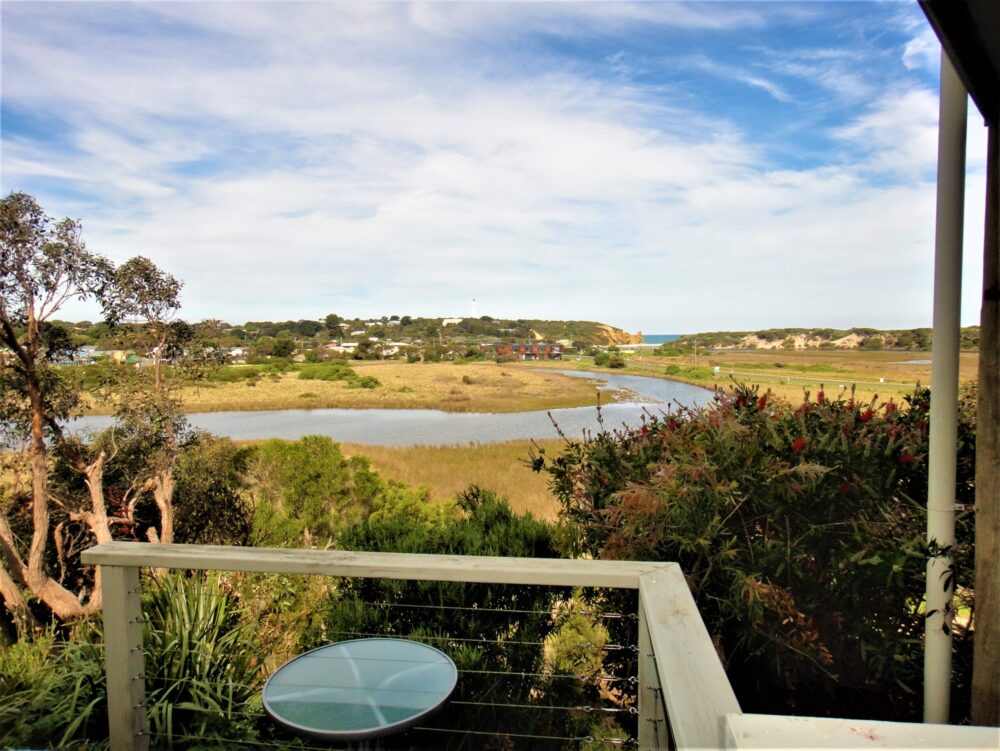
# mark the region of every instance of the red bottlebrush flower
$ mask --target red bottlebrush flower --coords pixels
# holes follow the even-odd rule
[[[824,391],[820,390],[816,396],[816,404],[824,404],[825,400],[825,395]]]
[[[764,394],[758,399],[757,404],[757,410],[762,411],[766,408],[767,402],[767,394]]]
[[[647,425],[643,424],[640,429],[640,432],[642,436],[647,436],[649,432],[649,429]]]
[[[888,415],[894,413],[897,409],[897,405],[893,402],[887,402],[884,406],[885,413]]]
[[[735,402],[737,407],[745,407],[747,403],[746,398],[744,394],[738,394]]]
[[[792,449],[797,453],[801,453],[806,448],[807,442],[805,438],[800,436],[792,443]]]
[[[677,421],[671,418],[667,423],[668,430],[673,431],[677,430],[678,425]]]
[[[899,462],[904,465],[914,463],[915,459],[914,455],[907,453],[902,453],[899,457]]]
[[[853,399],[849,399],[845,405],[847,410],[853,411],[855,406],[854,403]]]
[[[870,408],[868,408],[860,414],[860,419],[862,423],[866,423],[870,421],[874,415],[874,411]]]

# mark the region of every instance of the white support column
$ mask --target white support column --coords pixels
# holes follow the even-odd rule
[[[942,49],[935,252],[933,330],[933,358],[931,386],[927,540],[943,547],[954,545],[958,377],[967,108],[967,92],[945,53]],[[930,723],[947,723],[949,719],[952,651],[950,628],[953,591],[950,556],[939,556],[928,559],[926,590],[926,613],[933,613],[925,620],[924,721]]]
[[[131,566],[105,566],[102,569],[105,648],[110,744],[112,751],[146,751],[150,745],[146,719],[143,638],[139,568]]]

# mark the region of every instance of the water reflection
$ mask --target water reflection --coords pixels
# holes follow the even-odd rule
[[[544,439],[559,437],[553,419],[566,436],[579,438],[585,430],[598,430],[598,414],[595,406],[554,410],[512,413],[459,413],[418,409],[302,409],[277,411],[196,413],[188,416],[194,428],[240,440],[271,438],[296,439],[306,435],[326,435],[338,441],[367,444],[392,445],[485,443],[530,438]],[[643,400],[605,404],[601,410],[605,428],[639,424],[644,412],[662,412],[676,405],[699,406],[711,400],[712,392],[682,383],[638,376],[570,371],[551,371],[574,377],[597,379],[604,382],[603,389],[629,389]],[[71,429],[81,431],[101,429],[110,425],[112,417],[88,416],[74,422]]]

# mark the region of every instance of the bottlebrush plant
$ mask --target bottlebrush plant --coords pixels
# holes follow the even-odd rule
[[[924,571],[929,548],[925,541],[929,391],[919,388],[901,404],[857,401],[846,391],[834,398],[822,392],[793,406],[751,386],[738,385],[706,407],[649,416],[640,427],[600,432],[566,444],[558,457],[536,450],[530,460],[535,470],[549,473],[551,487],[561,504],[563,552],[605,558],[680,562],[745,711],[918,720],[921,702]],[[957,590],[954,719],[965,717],[971,673],[972,513],[959,514],[954,574]],[[957,500],[970,508],[974,498],[975,392],[963,392],[959,434]]]

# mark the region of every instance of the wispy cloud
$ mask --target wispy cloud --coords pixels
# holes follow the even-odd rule
[[[749,86],[763,90],[779,102],[786,103],[792,100],[791,96],[779,85],[742,67],[717,63],[704,56],[698,56],[690,61],[690,65],[694,68],[722,78],[730,79]]]
[[[30,5],[3,4],[3,187],[35,191],[52,213],[83,217],[89,245],[120,259],[142,252],[186,280],[186,315],[237,320],[351,314],[454,314],[473,296],[492,315],[598,318],[634,328],[676,330],[793,324],[918,325],[928,320],[934,120],[932,74],[904,50],[917,33],[881,6],[672,3],[436,3],[264,4],[196,3]],[[862,11],[896,23],[891,41],[861,42],[831,32]],[[754,94],[737,104],[725,86]],[[884,293],[889,276],[898,295]]]

